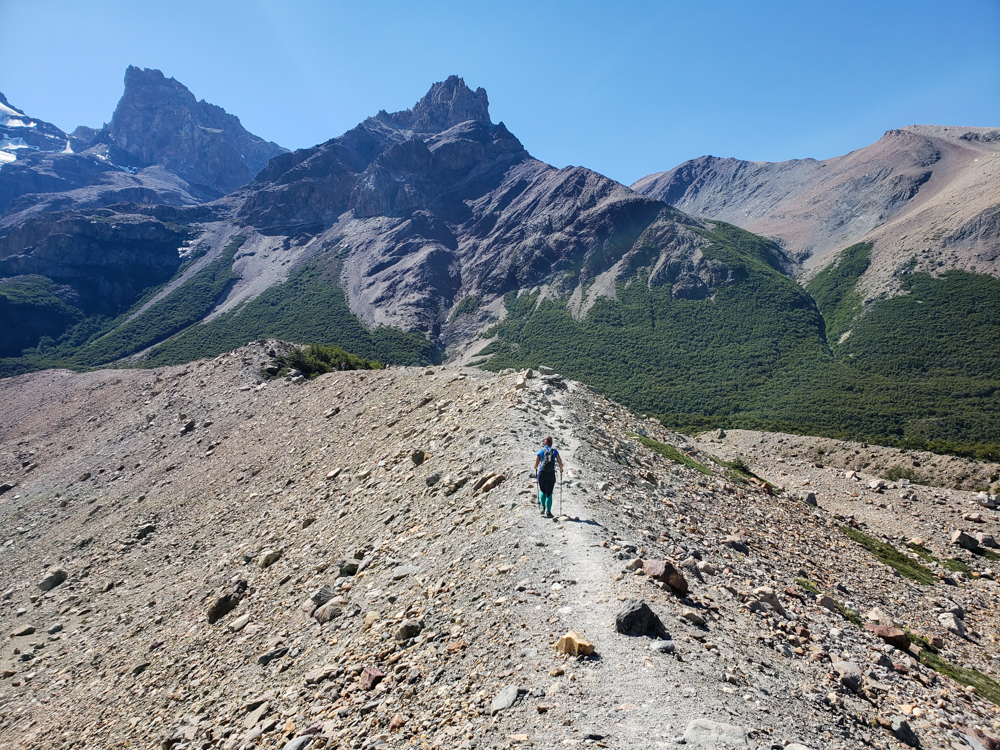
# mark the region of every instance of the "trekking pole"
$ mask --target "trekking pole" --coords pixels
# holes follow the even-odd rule
[[[562,516],[562,510],[563,488],[563,476],[560,470],[560,486],[559,509],[559,515]]]

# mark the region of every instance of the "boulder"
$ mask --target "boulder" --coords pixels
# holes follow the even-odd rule
[[[494,715],[513,706],[516,701],[520,691],[516,685],[510,685],[499,692],[491,703],[490,715]]]
[[[906,651],[910,648],[911,642],[909,638],[903,630],[886,624],[877,624],[869,622],[865,624],[865,628],[881,639],[884,642],[901,651]]]
[[[245,595],[248,586],[247,581],[240,579],[235,582],[213,601],[208,610],[207,615],[209,624],[213,624],[237,607],[240,602]]]
[[[337,595],[335,589],[328,585],[323,585],[310,596],[311,601],[317,605],[323,605],[332,599]]]
[[[357,574],[360,563],[357,559],[342,559],[336,562],[338,570],[338,575],[341,577],[353,576]]]
[[[417,620],[404,620],[397,629],[395,636],[396,641],[405,641],[415,637],[423,630],[423,624]]]
[[[977,548],[978,544],[975,538],[960,529],[951,534],[951,544],[968,550],[973,550]]]
[[[425,461],[426,455],[424,451],[418,449],[411,452],[410,458],[412,462],[415,466],[419,466]]]
[[[857,692],[860,688],[862,684],[863,673],[859,665],[854,662],[846,661],[836,661],[832,665],[834,671],[838,676],[842,685],[853,692]]]
[[[664,560],[643,560],[643,568],[647,576],[653,579],[667,584],[675,594],[681,597],[687,596],[688,590],[688,585],[687,581],[674,565],[668,561]]]
[[[961,637],[965,637],[966,633],[966,629],[963,620],[955,615],[953,612],[945,612],[938,615],[938,620],[942,627],[952,633]]]
[[[753,595],[760,601],[770,605],[775,612],[785,619],[789,619],[787,613],[777,597],[773,588],[769,587],[758,587],[753,590]]]
[[[556,650],[560,653],[566,654],[571,656],[588,655],[594,653],[594,645],[579,634],[574,631],[569,631],[559,639],[556,645]]]
[[[645,602],[632,599],[624,602],[616,615],[615,624],[617,632],[630,636],[645,636],[667,640],[669,636],[661,621]]]
[[[998,546],[996,541],[993,535],[982,532],[978,532],[974,535],[980,547],[995,548]]]
[[[918,737],[904,718],[900,716],[896,716],[891,721],[890,730],[895,738],[907,745],[916,748],[920,747],[920,741]]]
[[[265,569],[271,566],[281,558],[282,554],[281,550],[271,549],[263,552],[258,559],[258,564],[260,568]]]
[[[746,730],[742,727],[714,721],[707,719],[695,719],[688,723],[683,735],[684,744],[690,747],[708,750],[720,750],[734,748],[747,748]]]
[[[38,584],[38,588],[44,591],[48,591],[63,583],[67,579],[68,575],[67,571],[61,568],[53,567],[48,570],[43,578]]]
[[[364,668],[361,677],[361,689],[367,691],[373,690],[386,676],[385,672],[373,665],[369,665]]]
[[[338,602],[330,601],[319,607],[312,613],[312,617],[321,624],[324,624],[343,615],[343,610],[341,606]]]
[[[723,545],[740,554],[747,555],[749,552],[749,548],[744,539],[737,535],[728,535],[723,541]]]

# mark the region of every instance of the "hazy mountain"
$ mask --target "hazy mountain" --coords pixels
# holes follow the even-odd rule
[[[807,159],[776,163],[702,157],[638,180],[632,189],[700,216],[719,219],[778,240],[787,253],[801,261],[807,276],[829,264],[837,252],[858,241],[873,242],[872,263],[864,283],[871,296],[896,284],[890,280],[901,269],[934,271],[950,267],[1000,276],[1000,129],[933,126],[911,126],[887,132],[878,142],[845,155],[822,161]]]

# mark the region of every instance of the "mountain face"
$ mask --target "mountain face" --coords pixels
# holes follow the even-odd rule
[[[829,264],[840,251],[857,242],[871,242],[874,247],[870,269],[863,283],[870,296],[898,290],[898,274],[905,265],[908,271],[934,271],[942,267],[1000,276],[1000,151],[1000,129],[929,126],[912,126],[888,131],[878,142],[848,154],[823,161],[808,159],[774,163],[703,157],[638,180],[632,189],[697,215],[722,220],[778,240],[787,253],[802,262],[807,277]]]
[[[126,202],[149,204],[192,205],[218,198],[250,181],[270,158],[286,150],[245,131],[238,119],[213,104],[197,100],[185,86],[155,70],[130,67],[126,71],[124,92],[109,123],[99,130],[79,126],[70,136],[45,122],[29,120],[8,104],[0,104],[0,224],[9,225],[24,217],[46,211],[101,207]]]
[[[815,243],[874,237],[870,215],[896,211],[882,227],[939,216],[951,194],[951,212],[931,231],[959,257],[989,256],[992,204],[975,190],[960,207],[961,186],[990,178],[996,144],[989,132],[964,131],[958,139],[907,131],[890,134],[865,155],[768,167],[706,161],[658,182],[666,197],[683,204],[685,194],[728,198],[723,185],[751,184],[737,203],[749,211],[754,193],[777,204],[813,205],[788,213],[813,255],[783,236],[776,242],[714,218],[701,219],[582,167],[556,168],[534,159],[504,124],[491,121],[487,93],[454,76],[436,84],[410,110],[376,114],[341,136],[307,149],[275,155],[251,182],[207,204],[168,206],[159,192],[100,210],[74,203],[80,194],[53,194],[69,206],[28,224],[25,210],[0,229],[0,261],[18,284],[0,284],[0,298],[24,320],[36,308],[47,323],[3,344],[21,355],[0,360],[2,375],[51,366],[93,367],[132,357],[149,364],[174,364],[224,352],[265,336],[342,346],[356,355],[394,364],[472,362],[494,370],[547,364],[673,426],[694,429],[737,426],[853,436],[977,455],[1000,455],[1000,382],[990,364],[1000,358],[1000,280],[950,266],[947,275],[924,272],[945,259],[932,247],[902,258],[884,250],[885,238],[828,251],[823,267]],[[193,184],[167,170],[178,149],[214,121],[173,82],[132,69],[118,119],[99,133],[76,132],[92,162],[135,163],[136,175],[116,170],[125,179],[169,175],[193,204]],[[88,301],[87,274],[113,290],[114,311],[97,313]],[[116,258],[131,270],[124,281],[110,278],[103,260]],[[146,97],[180,101],[183,112],[157,113]],[[53,261],[56,255],[97,263],[80,274]],[[871,279],[887,279],[906,295],[873,294]],[[980,171],[966,163],[967,152],[985,155]],[[144,145],[134,139],[144,129],[155,135]],[[84,227],[104,221],[97,238]],[[798,282],[804,270],[813,277],[805,288]]]
[[[172,78],[167,78],[159,71],[129,66],[126,72],[124,93],[111,120],[95,138],[97,142],[106,142],[130,156],[142,167],[157,166],[180,177],[191,185],[219,197],[250,181],[273,157],[286,151],[275,143],[267,142],[245,130],[237,117],[217,106],[195,98],[187,88]]]

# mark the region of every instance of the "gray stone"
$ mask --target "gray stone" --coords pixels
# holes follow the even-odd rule
[[[136,538],[143,539],[155,532],[156,528],[154,524],[148,523],[140,525],[136,532]]]
[[[942,612],[938,617],[938,621],[945,629],[954,634],[963,637],[966,635],[966,629],[962,619],[956,616],[954,612]]]
[[[259,656],[257,660],[258,664],[265,666],[269,663],[286,655],[289,650],[287,647],[280,647],[267,652]]]
[[[48,628],[47,633],[51,635],[58,633],[63,630],[63,625],[59,623],[56,623]]]
[[[619,633],[630,636],[648,636],[665,640],[669,640],[669,636],[661,621],[645,602],[633,599],[624,602],[616,615],[615,622],[616,629]]]
[[[342,559],[337,562],[339,575],[342,577],[353,576],[357,574],[360,564],[358,560],[354,559]]]
[[[951,544],[960,547],[964,549],[973,550],[978,547],[978,543],[974,537],[961,530],[956,530],[951,537]]]
[[[411,565],[405,565],[394,568],[392,575],[392,580],[400,580],[409,576],[414,575],[419,572],[419,568]]]
[[[672,654],[677,650],[674,641],[658,639],[649,644],[649,650],[651,651],[668,654]]]
[[[494,715],[513,706],[518,697],[519,691],[517,685],[512,685],[501,690],[494,699],[491,705],[490,714]]]
[[[245,580],[240,579],[235,582],[224,592],[212,602],[207,612],[207,616],[209,624],[213,624],[237,607],[244,596],[248,585]]]
[[[282,554],[281,550],[271,549],[263,552],[258,559],[258,564],[260,568],[265,569],[271,566],[281,558]]]
[[[810,491],[811,492],[806,492],[801,495],[801,500],[806,504],[813,506],[817,506],[818,504],[817,499],[815,493]]]
[[[897,716],[892,719],[891,726],[891,731],[894,737],[907,745],[914,747],[920,747],[920,740],[903,717]]]
[[[337,595],[335,589],[328,585],[324,585],[316,590],[310,597],[311,601],[317,605],[323,605]]]
[[[44,591],[48,591],[63,583],[68,577],[67,571],[61,568],[52,567],[48,570],[43,578],[38,584],[38,588]]]
[[[861,687],[863,676],[862,670],[859,665],[853,662],[845,661],[837,661],[832,664],[833,670],[839,677],[842,684],[854,693]]]
[[[308,746],[312,741],[315,735],[304,735],[294,738],[283,746],[282,750],[302,750]]]
[[[400,624],[395,635],[395,639],[399,641],[404,641],[415,637],[423,630],[423,624],[416,620],[406,620]]]
[[[995,548],[997,547],[997,543],[993,535],[982,532],[977,532],[975,536],[978,543],[981,547]]]
[[[425,482],[428,486],[433,486],[439,482],[441,478],[440,473],[435,472],[426,477]]]
[[[742,727],[704,719],[696,719],[688,723],[683,736],[686,745],[707,750],[713,750],[717,748],[747,748],[746,730]]]
[[[241,616],[230,623],[228,627],[230,631],[235,632],[233,633],[239,632],[244,629],[249,622],[251,615],[248,613]]]
[[[411,461],[415,466],[419,466],[425,461],[426,455],[424,451],[419,449],[413,451],[410,456]]]
[[[330,601],[318,608],[312,613],[312,617],[321,624],[324,624],[343,615],[343,610],[341,605],[337,602]]]

